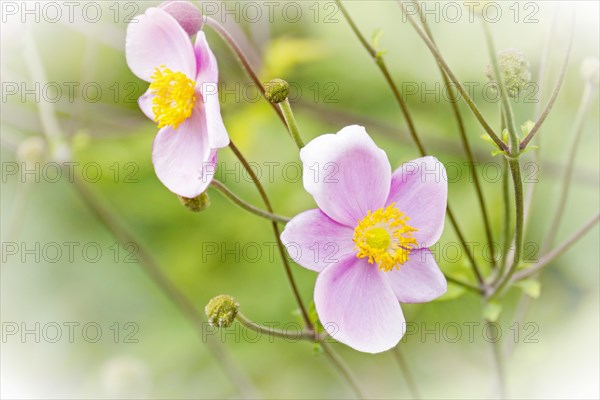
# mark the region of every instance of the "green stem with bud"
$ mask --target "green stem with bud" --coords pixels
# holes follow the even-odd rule
[[[281,110],[284,116],[290,134],[299,149],[303,148],[304,146],[297,123],[293,114],[291,106],[287,97],[284,101],[278,103]]]
[[[272,221],[272,228],[286,275],[296,301],[300,309],[304,321],[306,325],[307,329],[312,329],[311,321],[308,313],[300,294],[296,283],[288,260],[286,251],[280,238],[280,231],[276,222]],[[260,195],[269,213],[273,213],[273,208],[264,188],[254,171],[246,159],[234,143],[231,140],[229,146],[250,176]]]
[[[268,212],[260,209],[246,202],[234,193],[226,186],[221,182],[215,179],[214,178],[210,185],[221,193],[227,198],[235,204],[251,213],[261,217],[275,222],[284,223],[284,224],[290,221],[290,218]]]
[[[361,43],[375,61],[389,86],[397,102],[400,107],[409,129],[410,134],[418,149],[422,157],[427,155],[425,148],[418,135],[410,112],[384,61],[382,56],[368,43],[343,5],[340,0],[336,0],[336,3],[355,34]],[[450,207],[451,206],[447,206],[447,215],[457,235],[459,240],[469,259],[475,276],[481,288],[485,286],[484,280],[477,263],[467,244],[464,236]],[[495,134],[492,131],[491,135]]]
[[[512,108],[501,70],[498,62],[497,55],[492,35],[486,22],[482,19],[481,21],[490,57],[491,62],[502,103],[505,123],[509,133],[509,139],[510,147],[506,156],[513,180],[515,200],[515,249],[513,262],[506,276],[500,276],[499,284],[489,297],[491,299],[498,295],[510,281],[510,279],[520,264],[522,255],[523,239],[524,213],[523,190],[519,158],[520,155],[519,140],[516,130]]]

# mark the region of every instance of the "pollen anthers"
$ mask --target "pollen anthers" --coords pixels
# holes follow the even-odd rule
[[[154,119],[157,123],[159,129],[169,125],[175,129],[184,121],[191,116],[194,104],[196,99],[194,90],[195,82],[184,74],[180,72],[174,72],[162,65],[156,68],[154,73],[151,77],[152,81],[149,88],[154,96],[152,100],[152,110],[155,116]]]
[[[408,260],[410,250],[418,244],[412,233],[418,230],[407,224],[409,218],[406,216],[393,203],[387,207],[378,209],[373,212],[370,211],[358,224],[354,231],[354,235],[353,240],[358,251],[355,257],[362,258],[368,258],[368,262],[377,264],[380,270],[385,271],[389,271],[398,268]]]

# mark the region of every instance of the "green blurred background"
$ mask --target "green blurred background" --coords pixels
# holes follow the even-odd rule
[[[269,223],[235,207],[211,190],[212,205],[205,213],[191,214],[155,177],[150,156],[155,127],[138,108],[135,100],[147,88],[127,68],[124,55],[125,17],[159,2],[98,2],[102,17],[92,24],[81,15],[85,2],[75,9],[73,23],[65,15],[57,22],[9,13],[3,1],[2,48],[2,222],[1,315],[2,323],[1,382],[3,398],[234,398],[240,396],[183,315],[150,280],[138,263],[125,263],[126,249],[121,248],[115,262],[115,239],[87,208],[66,177],[52,183],[40,163],[39,183],[31,173],[24,180],[21,161],[16,155],[26,138],[42,137],[54,117],[72,148],[76,174],[81,177],[85,165],[99,166],[102,176],[88,185],[125,223],[156,258],[165,274],[201,310],[211,297],[226,292],[240,301],[243,312],[257,322],[297,322],[296,306],[279,259],[271,255],[273,239]],[[294,83],[292,103],[305,141],[354,123],[363,125],[388,155],[393,167],[418,156],[400,112],[381,75],[331,1],[276,2],[271,23],[265,4],[253,2],[263,13],[257,20],[246,2],[217,2],[215,18],[221,19],[223,10],[235,10],[224,21],[265,81],[278,76]],[[599,276],[598,231],[596,227],[543,274],[541,296],[531,304],[519,325],[518,343],[514,343],[520,290],[514,289],[507,295],[501,318],[510,396],[522,398],[599,398]],[[541,131],[541,174],[527,240],[538,244],[546,234],[555,205],[572,126],[584,86],[578,67],[587,56],[599,57],[598,2],[502,2],[503,17],[491,26],[499,49],[516,47],[527,53],[535,82],[545,38],[557,14],[548,72],[542,95],[544,104],[562,62],[571,11],[576,17],[573,51],[564,86],[553,111]],[[406,336],[400,347],[425,398],[479,398],[496,396],[492,348],[484,338],[480,298],[451,285],[448,297],[428,304],[402,306],[408,321],[414,322],[419,332]],[[249,160],[256,162],[277,213],[292,216],[315,205],[300,184],[298,152],[278,118],[256,92],[229,49],[212,30],[204,28],[219,62],[223,118],[230,135]],[[252,342],[236,327],[229,328],[223,347],[253,383],[261,398],[352,398],[352,392],[312,344],[263,339]],[[462,177],[450,182],[450,201],[470,242],[484,243],[484,232],[449,103],[421,91],[406,97],[417,127],[431,153],[448,165],[462,165]],[[368,39],[379,27],[383,33],[379,43],[397,84],[417,83],[431,90],[441,79],[433,58],[392,1],[350,1],[347,7]],[[466,8],[456,24],[444,18],[445,3],[437,3],[439,22],[430,19],[433,33],[449,64],[463,82],[479,83],[474,98],[494,128],[499,126],[498,102],[486,100],[482,94],[488,57],[479,24],[469,22]],[[598,211],[598,149],[599,115],[596,95],[585,124],[566,214],[557,237],[561,242]],[[335,345],[370,398],[410,398],[409,392],[392,354],[362,355],[342,345]],[[260,197],[229,150],[219,153],[219,177],[241,197],[261,206]],[[469,137],[480,162],[499,165],[502,159],[490,156],[491,146],[479,138],[483,131],[461,101]],[[22,96],[21,83],[32,89],[41,73],[64,90],[56,103]],[[487,180],[483,184],[496,238],[500,238],[503,206],[500,183]],[[64,253],[56,263],[21,254],[38,243],[41,248],[56,242]],[[292,264],[305,302],[311,299],[316,274]],[[440,260],[441,269],[472,280],[464,261]],[[531,119],[536,104],[519,100],[514,108],[519,124]],[[101,327],[102,336],[95,344],[84,338],[80,329],[89,322]],[[80,249],[89,243],[103,251],[97,263],[84,259]],[[62,338],[52,344],[42,331],[56,323],[62,327]],[[42,336],[37,344],[34,333],[21,337],[23,327],[34,330],[37,322]],[[452,227],[447,227],[440,244],[456,242]],[[68,82],[80,83],[71,102],[65,89]],[[80,243],[69,261],[65,245],[68,241]],[[68,338],[68,322],[78,323],[72,344]],[[18,94],[8,94],[11,82],[20,85]],[[9,244],[17,244],[20,253],[9,255]],[[19,170],[15,176],[7,172],[16,161]],[[468,325],[478,324],[470,341]],[[13,336],[6,332],[16,325],[20,331]],[[134,344],[124,338],[135,330]],[[523,22],[530,13],[538,22]],[[455,343],[456,324],[462,332]],[[92,82],[88,93],[80,89]],[[94,168],[84,171],[94,178]],[[296,6],[302,12],[296,22]]]

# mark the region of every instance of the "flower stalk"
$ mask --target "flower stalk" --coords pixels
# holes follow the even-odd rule
[[[304,148],[304,143],[301,137],[299,129],[295,118],[293,114],[291,106],[288,98],[278,104],[284,116],[290,134],[299,149]]]
[[[240,324],[253,331],[258,333],[265,334],[269,336],[292,340],[304,340],[312,342],[323,342],[328,336],[325,334],[320,334],[313,330],[309,330],[293,331],[278,329],[271,327],[264,326],[250,320],[239,311],[236,318]]]
[[[509,148],[506,156],[513,181],[515,204],[515,249],[513,261],[511,267],[505,277],[500,276],[498,285],[494,291],[490,294],[490,299],[496,297],[510,281],[510,277],[514,274],[521,261],[523,244],[524,218],[523,186],[522,182],[519,159],[520,153],[520,142],[516,130],[512,108],[501,70],[498,62],[497,55],[491,32],[486,22],[482,19],[481,21],[489,53],[492,66],[501,98],[504,120],[509,133]]]
[[[255,215],[276,222],[283,223],[287,223],[290,219],[286,217],[268,212],[260,209],[248,203],[235,194],[234,192],[221,182],[215,179],[214,178],[210,185],[222,194],[233,203]]]

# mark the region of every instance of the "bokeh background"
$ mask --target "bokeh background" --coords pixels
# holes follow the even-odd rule
[[[126,262],[128,252],[87,208],[66,176],[56,180],[47,154],[35,173],[24,174],[23,153],[30,162],[47,151],[33,138],[59,131],[71,152],[76,176],[88,178],[87,187],[136,234],[136,243],[152,252],[164,273],[199,310],[216,294],[229,293],[237,299],[246,315],[259,322],[298,322],[296,307],[279,260],[273,252],[270,224],[235,207],[213,190],[211,208],[197,215],[188,211],[156,179],[149,156],[156,127],[140,112],[135,101],[147,87],[128,70],[124,54],[126,19],[159,2],[76,2],[72,20],[64,3],[57,3],[61,19],[41,1],[37,16],[24,13],[24,2],[2,2],[1,131],[2,144],[1,395],[5,398],[237,398],[239,394],[190,323],[149,278],[139,263]],[[364,125],[395,166],[418,156],[400,111],[378,70],[331,1],[272,2],[273,12],[262,2],[228,2],[194,2],[225,24],[244,49],[262,79],[283,78],[293,83],[292,104],[305,141],[354,123]],[[543,273],[540,298],[521,308],[521,290],[513,289],[506,298],[500,320],[510,396],[521,398],[599,398],[599,264],[597,227]],[[541,85],[544,105],[560,66],[571,14],[575,14],[574,45],[565,83],[553,111],[541,131],[541,170],[527,241],[541,243],[555,208],[573,123],[584,86],[579,67],[586,57],[599,57],[598,2],[538,2],[500,2],[503,15],[492,27],[498,49],[517,47],[527,54],[535,82],[547,31],[553,30],[547,78]],[[405,97],[430,153],[448,165],[462,165],[462,175],[450,183],[450,201],[470,242],[484,243],[483,229],[450,106],[438,89],[441,79],[435,61],[392,1],[349,1],[346,6],[367,38],[381,28],[380,46],[398,85],[417,84],[419,92]],[[407,321],[414,322],[417,330],[399,344],[424,398],[479,398],[497,396],[492,347],[484,337],[481,299],[452,285],[447,296],[429,304],[403,306]],[[223,118],[233,141],[258,168],[277,213],[291,216],[315,205],[300,184],[298,152],[280,121],[258,94],[224,42],[209,27],[204,29],[219,61]],[[259,338],[232,326],[224,339],[214,334],[213,340],[249,378],[260,398],[352,398],[352,391],[312,345]],[[446,3],[426,2],[434,35],[450,66],[462,81],[475,83],[475,99],[494,128],[499,126],[498,103],[483,96],[488,55],[479,24],[470,22],[465,7],[458,22],[451,22],[461,1],[446,9]],[[599,210],[599,116],[597,95],[586,119],[565,217],[557,236],[561,242]],[[369,356],[335,344],[368,395],[374,398],[410,398],[410,393],[391,352]],[[260,197],[229,150],[220,151],[219,177],[244,199],[261,206]],[[481,138],[482,130],[461,102],[471,143],[482,166],[502,163]],[[500,239],[503,204],[500,185],[491,175],[483,184],[496,239]],[[310,302],[316,274],[292,264],[304,300]],[[441,258],[440,268],[465,279],[472,279],[462,259]],[[536,104],[521,99],[515,103],[517,122],[531,120]],[[440,244],[455,243],[454,231],[447,226]],[[37,86],[39,99],[22,91]],[[71,260],[65,243],[77,243]],[[39,245],[38,258],[25,252]],[[57,324],[63,334],[52,344]],[[96,327],[102,328],[100,338],[92,343]],[[92,261],[81,252],[91,246]],[[69,323],[74,323],[73,340],[69,340]],[[67,87],[78,82],[70,99]],[[424,87],[438,94],[425,95]],[[56,246],[63,252],[56,261]]]

